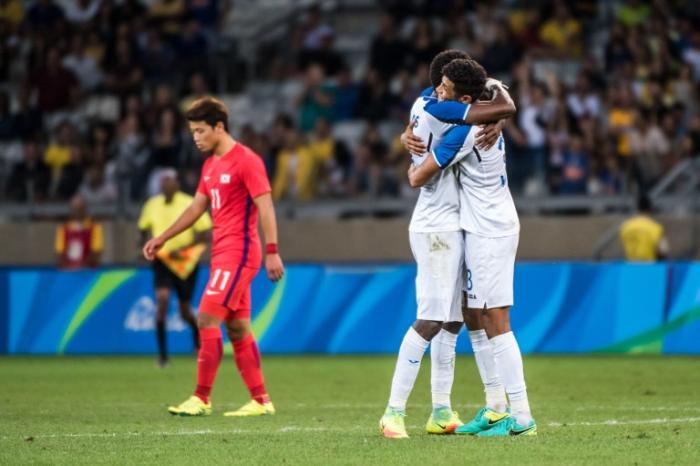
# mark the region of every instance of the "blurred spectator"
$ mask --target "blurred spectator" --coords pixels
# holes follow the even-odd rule
[[[589,155],[584,151],[582,139],[580,135],[572,135],[569,141],[568,148],[564,150],[561,171],[561,179],[558,191],[561,194],[586,194],[589,177]]]
[[[344,67],[339,70],[333,92],[333,121],[336,122],[348,120],[354,118],[359,92],[359,87],[353,82],[350,68]]]
[[[638,214],[625,221],[620,228],[620,238],[623,244],[626,259],[629,261],[655,261],[667,258],[670,250],[669,243],[665,236],[663,226],[651,217],[652,209],[651,203],[647,197],[641,196],[638,202]]]
[[[70,157],[69,161],[63,168],[57,184],[56,193],[56,198],[63,200],[68,200],[74,196],[82,184],[84,172],[83,157],[84,148],[76,144],[70,147]]]
[[[153,24],[157,26],[162,33],[167,37],[176,37],[180,31],[182,26],[181,20],[185,11],[185,4],[184,0],[155,0],[150,6],[148,15]]]
[[[123,0],[120,2],[115,2],[114,20],[118,22],[130,22],[135,19],[143,17],[146,12],[146,8],[140,0]]]
[[[286,130],[284,146],[277,156],[275,175],[272,183],[273,195],[274,199],[293,199],[303,201],[314,199],[318,193],[318,188],[321,183],[321,178],[328,155],[319,150],[319,145],[315,148],[308,144],[305,144],[302,137],[297,130],[293,129]]]
[[[326,76],[334,76],[345,66],[341,55],[333,49],[334,37],[332,29],[328,27],[320,29],[317,33],[317,37],[314,41],[315,45],[314,47],[302,49],[299,58],[299,68],[303,70],[307,69],[311,64],[316,64],[321,66]]]
[[[630,151],[634,161],[638,181],[642,190],[648,190],[661,176],[665,158],[670,150],[670,144],[668,139],[659,126],[655,118],[650,113],[642,113],[637,116],[637,123],[631,131],[629,135],[630,143]]]
[[[179,108],[181,113],[184,114],[194,101],[207,95],[210,93],[205,76],[200,72],[194,72],[189,79],[189,89],[187,95],[180,101]]]
[[[377,165],[372,162],[372,152],[369,144],[365,142],[361,142],[356,149],[352,166],[352,170],[348,179],[348,190],[351,195],[356,196],[374,196],[378,191],[377,187],[380,169]]]
[[[102,81],[102,73],[96,60],[85,53],[85,48],[84,39],[81,34],[77,34],[72,37],[70,53],[63,58],[62,64],[76,76],[80,84],[81,89],[85,92],[96,90]]]
[[[331,26],[324,22],[322,17],[320,5],[312,5],[307,11],[305,20],[301,26],[302,32],[302,43],[303,49],[310,50],[319,49],[322,45],[322,43],[329,34],[332,36],[334,32]]]
[[[441,51],[444,47],[435,37],[434,29],[428,19],[424,18],[419,18],[416,22],[413,31],[411,35],[412,39],[411,43],[407,44],[407,48],[401,54],[406,57],[408,66],[412,69],[416,69],[421,64],[429,64],[435,55]]]
[[[566,101],[568,109],[574,117],[579,118],[585,116],[596,118],[600,117],[601,107],[600,99],[597,94],[592,88],[589,79],[586,75],[582,73],[578,75],[575,86],[566,96]]]
[[[150,164],[152,168],[149,183],[148,195],[153,196],[157,194],[160,189],[160,185],[161,171],[168,167],[176,167],[180,165],[180,154],[182,146],[179,117],[172,108],[167,108],[161,112],[158,124],[151,137],[151,153]]]
[[[10,111],[10,102],[8,94],[5,92],[0,91],[0,141],[6,141],[15,138],[15,129],[14,118]]]
[[[309,131],[315,126],[317,119],[322,118],[330,120],[333,108],[332,92],[332,88],[324,83],[324,73],[321,65],[313,64],[307,70],[305,76],[304,88],[302,92],[296,99],[296,105],[299,110],[299,123],[301,131],[305,132]]]
[[[100,263],[101,254],[103,250],[103,233],[101,224],[91,219],[87,214],[85,200],[79,195],[75,195],[70,202],[70,216],[68,221],[58,227],[55,236],[55,249],[57,256],[57,263],[59,268],[72,270],[89,267],[97,267]]]
[[[647,2],[643,2],[639,0],[624,0],[623,4],[619,6],[616,14],[621,23],[628,27],[633,27],[644,24],[649,17],[651,11]]]
[[[630,135],[636,116],[636,111],[634,104],[633,95],[627,86],[610,88],[608,97],[609,108],[607,118],[607,124],[610,131],[617,141],[617,153],[622,157],[629,157],[631,154],[631,146]]]
[[[85,46],[85,55],[93,59],[97,63],[102,65],[105,58],[106,50],[106,46],[104,42],[97,31],[90,31],[87,35]],[[102,66],[100,71],[104,71],[106,67]]]
[[[56,181],[60,177],[63,167],[70,162],[71,155],[71,145],[76,142],[76,129],[69,121],[63,121],[57,126],[54,140],[47,146],[44,158],[45,163],[51,168],[53,181]]]
[[[37,99],[39,107],[43,112],[53,112],[61,110],[65,110],[75,102],[78,95],[79,85],[75,74],[64,66],[61,62],[61,57],[60,50],[56,47],[51,47],[48,51],[43,66],[36,70],[32,75],[29,82],[32,88],[38,92]]]
[[[397,103],[396,97],[392,95],[388,87],[388,83],[374,70],[368,70],[367,76],[360,88],[360,93],[358,99],[358,107],[356,110],[356,115],[361,118],[374,122],[386,119],[391,115]]]
[[[172,86],[166,83],[162,83],[157,85],[153,93],[150,105],[144,110],[145,116],[144,123],[150,128],[154,128],[160,124],[161,116],[162,113],[168,110],[174,112],[175,116],[179,117],[179,111]]]
[[[122,96],[132,93],[136,93],[141,91],[143,76],[143,72],[137,60],[132,46],[128,40],[121,39],[116,43],[115,52],[115,57],[109,59],[105,66],[105,87],[108,91],[116,94]]]
[[[25,21],[27,26],[31,31],[43,33],[55,33],[61,23],[64,19],[64,10],[52,0],[38,0],[29,8],[25,17]]]
[[[42,133],[42,129],[43,121],[41,111],[36,107],[30,105],[30,93],[28,89],[24,88],[20,90],[18,98],[18,108],[17,112],[13,114],[13,128],[15,132],[15,137],[24,140],[34,138]]]
[[[154,29],[148,30],[145,46],[141,53],[141,60],[144,78],[147,82],[152,84],[170,80],[173,78],[172,72],[176,57],[174,51],[167,43],[163,41],[159,32]]]
[[[105,174],[105,170],[103,166],[93,165],[86,172],[85,180],[79,190],[79,194],[90,204],[109,204],[115,202],[118,196],[117,188],[115,184],[106,179]]]
[[[42,201],[47,199],[51,178],[51,173],[49,167],[42,161],[40,145],[33,141],[28,141],[24,143],[24,160],[14,165],[11,171],[6,188],[8,198],[15,201]]]
[[[700,31],[694,31],[691,37],[691,41],[688,47],[682,53],[684,61],[692,66],[695,83],[700,83]]]
[[[494,40],[485,48],[480,62],[488,71],[490,76],[500,76],[510,71],[513,64],[518,62],[522,54],[522,49],[518,43],[511,34],[505,22],[500,22],[496,24]]]
[[[66,5],[65,15],[67,20],[75,25],[82,26],[86,25],[92,21],[97,15],[103,0],[70,0]]]
[[[548,47],[548,53],[563,57],[576,57],[580,56],[583,50],[583,45],[582,28],[580,22],[572,16],[567,4],[561,0],[556,0],[554,7],[554,12],[553,17],[546,21],[540,28],[540,38],[543,44]]]
[[[406,45],[397,34],[393,16],[384,13],[381,18],[380,29],[379,33],[373,40],[371,46],[369,64],[371,68],[376,70],[383,76],[387,78],[395,74],[404,64]]]
[[[226,18],[229,8],[229,1],[225,0],[221,1],[217,0],[186,0],[185,6],[186,15],[191,18],[209,34],[214,34],[218,29],[218,22]]]
[[[120,122],[117,133],[116,148],[116,157],[117,174],[120,180],[125,182],[121,184],[127,188],[124,194],[133,200],[141,199],[145,192],[144,187],[148,178],[148,169],[149,152],[146,139],[142,131],[137,116],[130,115]]]
[[[553,109],[551,104],[548,100],[548,89],[542,82],[531,85],[527,68],[522,68],[519,74],[519,89],[520,97],[518,117],[520,127],[523,131],[527,150],[526,159],[522,161],[532,168],[529,173],[537,179],[543,180],[544,176],[547,151],[547,129],[553,115]]]
[[[200,26],[196,20],[190,20],[186,22],[182,35],[177,42],[177,61],[180,72],[187,75],[200,72],[209,68],[209,61],[208,57],[209,51],[212,48]]]
[[[24,9],[21,0],[0,0],[0,22],[5,22],[10,25],[10,31],[16,31],[24,18]]]

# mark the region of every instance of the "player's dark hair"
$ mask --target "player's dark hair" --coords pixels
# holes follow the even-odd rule
[[[465,52],[455,49],[449,49],[441,52],[436,55],[431,62],[429,71],[431,84],[435,89],[441,84],[444,66],[456,59],[470,59],[471,57]]]
[[[213,128],[217,125],[218,122],[222,122],[225,130],[228,132],[228,111],[223,103],[219,100],[212,97],[203,97],[192,103],[192,104],[185,114],[185,118],[189,121],[196,122],[204,122]]]
[[[486,73],[483,67],[473,59],[457,59],[452,61],[443,68],[443,72],[444,76],[454,83],[454,87],[457,98],[467,95],[471,97],[474,102],[483,92],[487,77]]]

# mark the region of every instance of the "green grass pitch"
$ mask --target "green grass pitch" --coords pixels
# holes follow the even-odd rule
[[[168,369],[156,370],[154,357],[0,357],[0,464],[245,464],[249,465],[310,464],[385,465],[480,464],[514,465],[629,464],[700,464],[700,359],[687,357],[529,356],[524,360],[532,410],[540,428],[538,438],[479,439],[459,436],[430,436],[422,429],[430,411],[429,358],[425,358],[417,386],[409,402],[407,422],[410,440],[387,440],[380,437],[377,424],[386,402],[395,358],[388,356],[318,356],[300,357],[264,356],[263,361],[268,386],[279,413],[271,417],[242,419],[224,418],[221,413],[248,400],[230,355],[223,362],[213,394],[214,415],[203,418],[178,418],[166,413],[167,405],[184,401],[194,386],[195,357],[176,357]],[[473,415],[483,401],[482,388],[471,355],[459,356],[452,402],[464,420]]]

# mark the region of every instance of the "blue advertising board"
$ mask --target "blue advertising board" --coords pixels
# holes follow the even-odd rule
[[[515,276],[515,304],[511,313],[512,325],[524,353],[583,353],[588,352],[700,354],[700,263],[631,264],[621,263],[600,264],[559,262],[517,264]],[[289,265],[283,280],[273,285],[261,272],[252,285],[253,327],[264,353],[396,353],[404,333],[415,317],[415,265],[340,266],[316,264]],[[155,302],[151,270],[147,268],[117,268],[67,272],[44,268],[0,269],[0,351],[13,354],[155,353]],[[167,323],[169,346],[172,352],[192,352],[192,341],[189,328],[179,317],[173,296]],[[208,269],[200,268],[193,302],[195,309],[208,279]],[[470,351],[468,338],[459,338],[458,351]]]

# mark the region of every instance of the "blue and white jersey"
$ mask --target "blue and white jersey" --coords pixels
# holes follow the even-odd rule
[[[452,167],[438,173],[422,187],[409,226],[409,231],[420,233],[459,231],[459,191],[455,171]],[[427,145],[427,152],[423,154],[411,154],[414,165],[419,166],[430,156],[437,157],[433,149],[439,146],[444,136],[452,130],[465,124],[464,120],[470,107],[459,102],[449,101],[440,102],[425,91],[416,100],[411,110],[411,121],[413,125],[413,132]]]
[[[476,148],[474,142],[474,132],[469,126],[459,126],[450,131],[434,151],[436,159],[441,167],[455,164],[459,186],[460,210],[460,226],[464,231],[484,237],[495,238],[518,234],[520,227],[517,212],[508,185],[506,166],[505,145],[502,134],[492,147],[483,151]]]

